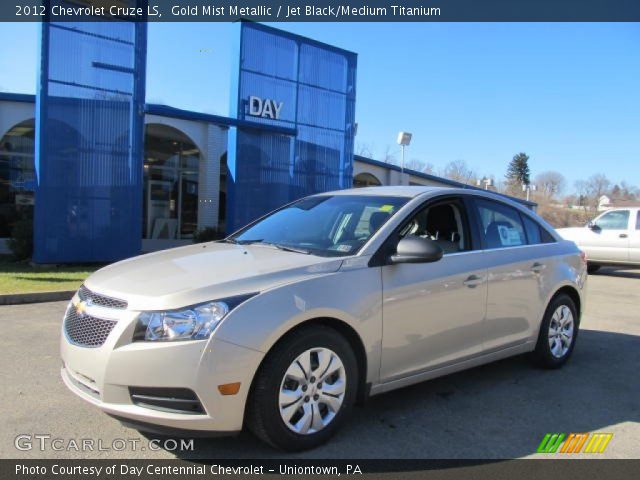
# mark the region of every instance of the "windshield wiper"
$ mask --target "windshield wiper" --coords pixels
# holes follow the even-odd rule
[[[265,241],[262,239],[236,240],[234,239],[226,239],[225,241],[236,244],[241,245],[262,244],[260,245],[271,246],[277,248],[283,251],[285,251],[303,254],[308,254],[312,253],[308,250],[301,248],[286,245]]]
[[[264,239],[257,239],[243,240],[229,239],[225,239],[226,242],[235,244],[240,245],[247,245],[257,243],[262,243]]]
[[[291,252],[303,254],[307,254],[308,255],[312,253],[309,250],[301,248],[290,246],[273,243],[267,242],[260,242],[260,243],[273,246],[281,250]]]

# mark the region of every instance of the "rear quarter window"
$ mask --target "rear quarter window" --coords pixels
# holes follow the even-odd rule
[[[522,216],[525,229],[527,236],[528,244],[533,245],[537,244],[552,243],[556,241],[552,234],[550,233],[542,226],[536,221],[528,216],[523,214]]]
[[[523,216],[523,221],[527,237],[528,244],[533,245],[542,243],[541,233],[541,229],[539,225],[535,221],[524,215]]]

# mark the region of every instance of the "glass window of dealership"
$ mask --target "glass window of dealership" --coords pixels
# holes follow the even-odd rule
[[[0,93],[0,239],[8,237],[21,218],[34,223],[34,261],[42,263],[113,261],[140,253],[190,243],[196,231],[210,227],[229,232],[283,204],[309,194],[344,188],[390,184],[452,185],[456,183],[418,172],[400,172],[397,167],[354,155],[356,80],[357,54],[339,48],[256,23],[238,22],[233,37],[233,59],[230,115],[226,117],[144,103],[146,60],[146,25],[141,23],[111,22],[69,24],[52,22],[43,25],[39,83],[36,96]]]

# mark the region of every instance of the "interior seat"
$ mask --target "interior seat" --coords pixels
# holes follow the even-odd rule
[[[437,205],[429,209],[427,216],[426,229],[436,243],[442,248],[445,253],[454,253],[460,251],[460,247],[459,243],[460,237],[454,210],[452,206],[448,204]]]

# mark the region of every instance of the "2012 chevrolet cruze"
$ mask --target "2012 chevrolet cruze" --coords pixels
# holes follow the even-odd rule
[[[558,368],[571,356],[577,338],[586,279],[586,260],[574,243],[564,240],[533,212],[505,198],[480,191],[426,187],[375,187],[314,195],[292,203],[260,219],[222,241],[184,247],[140,256],[111,265],[91,275],[69,304],[64,318],[61,345],[63,380],[74,393],[121,420],[143,430],[173,430],[232,433],[247,426],[259,437],[278,448],[293,450],[311,448],[327,440],[346,419],[356,400],[527,351],[543,367]]]

